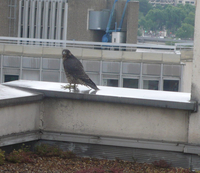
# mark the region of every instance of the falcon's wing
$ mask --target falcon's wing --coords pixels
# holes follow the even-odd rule
[[[96,85],[89,77],[85,72],[82,64],[77,58],[72,55],[71,56],[64,60],[63,63],[65,71],[73,77],[74,79],[78,79],[82,81],[84,85],[90,86],[92,88],[96,90],[98,90],[98,87]]]
[[[63,64],[65,71],[75,78],[78,79],[85,78],[86,76],[88,77],[86,73],[85,74],[83,66],[82,64],[77,58],[73,56],[73,57],[66,59],[63,63]]]

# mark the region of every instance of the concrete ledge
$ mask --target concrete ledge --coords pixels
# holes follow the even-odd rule
[[[27,103],[38,101],[43,99],[44,97],[44,95],[35,91],[30,92],[24,91],[23,90],[14,88],[1,85],[0,86],[0,91],[1,89],[0,96],[0,107],[10,106],[13,105],[17,105]]]
[[[159,150],[170,151],[183,152],[184,150],[184,144],[176,143],[163,142],[155,141],[147,141],[139,139],[118,138],[113,137],[99,136],[88,135],[78,134],[61,133],[45,131],[42,131],[41,138],[43,140],[58,141],[73,142],[82,143],[93,144],[104,145],[115,146],[128,147],[135,148],[150,149]]]
[[[48,131],[43,131],[37,130],[39,131],[31,131],[27,132],[8,135],[4,136],[0,138],[0,147],[10,145],[26,142],[41,140],[56,141],[77,143],[88,144],[105,145],[110,146],[125,147],[132,148],[149,149],[154,150],[169,151],[185,153],[190,154],[200,154],[200,146],[196,145],[190,145],[182,143],[173,143],[162,141],[164,142],[156,141],[150,141],[138,139],[120,138],[113,137],[99,136],[88,135],[78,134],[67,133]]]
[[[91,90],[84,86],[80,85],[78,87],[76,90],[70,90],[68,89],[64,90],[61,86],[67,84],[61,83],[46,82],[34,81],[21,80],[5,83],[3,85],[10,86],[25,89],[42,93],[46,96],[49,97],[65,98],[72,99],[85,100],[101,102],[117,103],[126,104],[130,104],[142,106],[148,106],[162,108],[175,109],[193,111],[193,112],[197,111],[197,101],[190,101],[191,94],[189,93],[174,92],[160,91],[147,90],[139,89],[131,89],[115,87],[109,87],[99,86],[100,90],[98,91]]]
[[[40,139],[40,135],[39,131],[28,131],[30,132],[19,133],[8,135],[7,135],[0,137],[0,147],[11,145],[14,145],[15,144],[27,142],[39,140]]]

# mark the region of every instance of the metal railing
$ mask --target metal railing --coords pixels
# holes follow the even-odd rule
[[[41,46],[54,47],[71,47],[80,48],[99,49],[119,50],[130,51],[134,51],[137,49],[146,49],[168,50],[175,51],[181,48],[181,49],[186,48],[193,48],[193,43],[178,43],[173,46],[164,45],[150,44],[136,44],[118,43],[114,43],[94,42],[83,41],[67,40],[63,40],[43,39],[27,38],[9,37],[0,37],[0,43],[5,44],[27,45]]]

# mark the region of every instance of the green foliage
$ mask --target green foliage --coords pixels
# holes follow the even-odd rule
[[[117,168],[113,167],[109,169],[106,169],[102,167],[95,167],[93,168],[85,169],[77,171],[76,173],[103,173],[107,172],[114,173],[123,173],[123,169],[121,168]]]
[[[6,156],[6,160],[10,162],[17,163],[31,163],[33,162],[33,158],[37,156],[32,152],[30,150],[30,146],[26,146],[25,144],[22,144],[21,148],[17,150],[14,149],[11,153]]]
[[[168,161],[162,160],[158,160],[160,161],[155,161],[152,163],[155,167],[164,168],[170,168],[171,167],[171,163],[166,162]]]
[[[138,36],[142,36],[142,32],[138,29],[137,34]]]
[[[194,27],[193,26],[189,24],[183,23],[181,27],[180,27],[176,33],[176,37],[179,38],[193,38],[194,34]]]
[[[188,16],[185,18],[183,22],[191,25],[194,26],[195,20],[195,14],[192,12],[190,12]]]
[[[64,151],[55,146],[51,146],[46,144],[40,144],[42,145],[38,145],[35,149],[36,154],[40,156],[45,156],[50,157],[55,156],[60,157],[64,159],[69,159],[76,158],[76,155],[71,151]]]
[[[64,159],[72,159],[77,157],[76,154],[71,151],[63,151],[60,153],[60,157]]]
[[[0,165],[3,165],[5,160],[5,151],[2,151],[0,148]]]
[[[139,10],[140,11],[139,16],[139,20],[138,25],[139,23],[139,28],[145,30],[150,31],[160,31],[164,29],[165,29],[170,33],[178,33],[179,36],[176,37],[185,38],[189,38],[193,37],[193,32],[191,31],[192,27],[191,26],[195,27],[194,26],[195,16],[195,6],[188,4],[184,5],[180,4],[181,5],[174,6],[170,5],[162,6],[158,5],[155,7],[145,8],[145,11],[141,6]],[[184,31],[184,24],[189,24],[189,31]],[[139,4],[146,3],[146,0],[141,0]]]
[[[139,0],[139,11],[143,13],[143,15],[146,15],[151,8],[152,10],[152,5],[147,1],[149,0]]]
[[[55,146],[51,146],[46,144],[42,144],[37,146],[36,145],[35,151],[37,155],[42,156],[59,156],[61,154],[62,150]]]

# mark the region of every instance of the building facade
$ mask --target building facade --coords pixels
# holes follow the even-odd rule
[[[196,1],[197,0],[149,0],[149,4],[150,2],[153,6],[158,5],[171,5],[184,4],[182,5],[188,4],[195,5]]]
[[[176,4],[185,4],[183,5],[188,4],[195,5],[196,1],[197,0],[176,0]]]
[[[149,0],[149,4],[150,2],[153,6],[160,5],[175,5],[175,0]]]
[[[171,50],[165,46],[163,47],[169,50],[164,50],[162,46],[157,46],[153,51],[151,45],[145,49],[135,48],[143,45],[122,44],[128,46],[125,48],[116,50],[111,48],[110,49],[106,48],[106,45],[98,46],[98,41],[95,45],[94,42],[85,42],[69,41],[65,43],[64,47],[59,46],[63,42],[50,43],[40,40],[35,41],[34,39],[25,41],[21,39],[17,39],[15,43],[12,41],[13,44],[0,44],[0,52],[1,56],[0,67],[0,77],[1,83],[19,79],[41,81],[45,81],[66,83],[67,82],[62,63],[61,53],[63,49],[67,47],[76,57],[80,59],[86,72],[94,82],[98,85],[118,87],[135,88],[155,90],[174,91],[179,91],[190,92],[190,77],[192,68],[190,68],[192,54],[190,55],[188,51],[184,52],[182,49],[182,52]],[[29,45],[35,43],[41,43],[41,45]],[[14,44],[18,42],[23,44]]]
[[[52,39],[61,40],[93,41],[101,41],[102,37],[105,33],[105,29],[99,29],[93,30],[89,29],[90,11],[95,11],[99,12],[107,10],[110,15],[112,7],[114,3],[114,0],[56,0],[47,0],[49,1],[41,0],[0,0],[0,13],[1,19],[0,28],[0,36],[10,36],[28,38]],[[126,34],[126,43],[137,43],[137,35],[139,3],[137,2],[130,1],[127,7],[123,24],[122,29]],[[122,17],[123,11],[126,1],[118,1],[115,6],[115,11],[113,19],[113,23],[119,24]],[[103,20],[107,23],[109,15]]]

